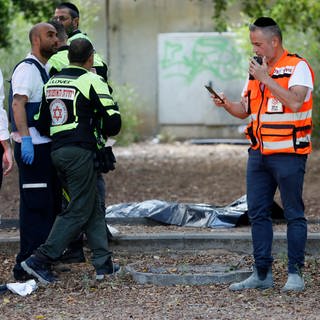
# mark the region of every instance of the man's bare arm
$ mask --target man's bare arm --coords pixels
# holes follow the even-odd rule
[[[10,140],[9,139],[7,140],[2,140],[1,143],[3,147],[4,150],[3,159],[2,158],[4,172],[3,173],[5,177],[7,175],[12,171],[13,167],[13,158],[11,146],[10,144]]]
[[[305,100],[306,96],[308,92],[308,87],[302,86],[294,86],[289,88],[289,90],[282,87],[277,83],[270,77],[269,77],[265,83],[265,84],[269,89],[274,96],[284,105],[291,109],[294,112],[298,112]]]
[[[28,100],[28,96],[15,94],[13,99],[12,106],[15,123],[20,136],[30,136],[27,123],[27,117],[26,113],[25,106]]]
[[[214,102],[216,106],[225,108],[226,111],[233,116],[242,119],[244,119],[248,117],[247,108],[247,98],[242,98],[240,102],[236,102],[230,101],[223,95],[225,94],[221,94],[221,98],[222,97],[224,102],[223,103],[212,95],[213,102]]]

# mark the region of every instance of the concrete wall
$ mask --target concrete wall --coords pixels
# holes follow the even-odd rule
[[[88,33],[89,38],[91,39],[94,44],[96,51],[103,57],[107,60],[108,58],[108,30],[107,23],[108,9],[106,0],[90,0],[90,9],[93,13],[89,12],[90,16],[85,10],[87,4],[84,6],[79,5],[80,11],[80,29],[84,32]],[[84,0],[81,1],[85,2]]]
[[[192,137],[197,138],[206,137],[239,137],[238,128],[239,122],[230,117],[226,121],[232,127],[224,128],[219,127],[225,125],[225,116],[220,114],[220,121],[214,123],[200,120],[196,122],[191,122],[178,109],[169,111],[169,109],[159,110],[158,45],[158,35],[168,33],[212,32],[213,0],[108,0],[106,3],[108,47],[107,51],[111,78],[117,83],[121,85],[127,84],[135,88],[141,99],[141,103],[143,119],[143,134],[148,136],[156,134],[164,130],[177,137]],[[203,83],[199,82],[198,86],[202,96],[206,98]],[[208,115],[208,107],[207,102],[205,106],[199,104],[196,108],[203,108],[203,112]],[[239,86],[233,92],[234,96],[241,93]],[[176,116],[180,116],[178,122]],[[206,115],[202,119],[207,119]],[[168,120],[163,122],[164,118]]]
[[[197,136],[238,136],[238,131],[232,132],[231,128],[235,129],[243,122],[228,114],[224,109],[213,106],[212,100],[204,85],[211,85],[218,93],[223,92],[232,100],[238,99],[246,78],[247,63],[234,35],[230,33],[208,33],[198,32],[196,33],[165,33],[158,36],[158,115],[159,124],[168,131],[176,131],[176,134],[190,138]],[[228,125],[228,130],[224,132],[223,128]]]

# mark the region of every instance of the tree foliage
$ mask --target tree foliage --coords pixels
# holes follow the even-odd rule
[[[230,23],[225,25],[221,24],[221,19],[226,16],[226,12],[231,9],[236,3],[240,5],[240,14],[243,24],[248,24],[248,21],[252,22],[257,18],[263,16],[268,16],[273,18],[279,25],[284,34],[284,39],[285,47],[290,51],[298,54],[306,58],[312,66],[316,76],[316,80],[314,90],[314,100],[313,119],[315,126],[313,134],[316,138],[320,137],[320,111],[317,107],[320,102],[320,86],[317,80],[320,69],[320,1],[316,0],[239,0],[241,1],[229,0],[226,4],[226,0],[214,0],[214,7],[218,9],[213,18],[216,31],[227,31],[232,29],[232,19],[224,18]],[[320,140],[315,138],[316,145],[320,146]],[[246,37],[248,37],[248,28],[246,25]],[[241,29],[238,24],[236,29]]]
[[[253,19],[262,16],[269,16],[274,18],[280,26],[282,30],[286,30],[289,28],[293,28],[298,31],[306,32],[307,30],[312,29],[320,41],[320,2],[317,0],[242,0],[238,1],[232,0],[213,0],[215,13],[213,17],[214,23],[217,31],[226,31],[228,27],[227,23],[223,24],[221,23],[226,11],[236,3],[240,3],[241,12],[248,17]]]
[[[26,19],[31,22],[34,23],[47,20],[51,17],[52,17],[52,8],[55,8],[56,5],[62,1],[58,0],[45,0],[47,1],[39,0],[12,0],[13,6],[14,4],[15,9],[24,13]]]
[[[279,24],[283,31],[289,28],[293,28],[299,31],[305,32],[309,29],[312,29],[317,36],[318,40],[320,40],[320,2],[317,0],[276,0],[278,1],[270,0],[243,0],[242,3],[243,12],[250,17],[269,16],[273,17]]]
[[[10,12],[10,1],[8,0],[0,0],[0,23],[1,27],[0,38],[0,47],[7,47],[9,44],[9,34],[10,28],[9,28]]]
[[[33,23],[41,21],[45,21],[49,19],[52,15],[52,8],[61,1],[59,0],[48,0],[44,1],[40,0],[0,0],[0,23],[1,27],[0,40],[0,48],[6,48],[10,46],[11,42],[11,37],[10,28],[11,22],[15,19],[17,15],[23,13],[25,19]]]
[[[215,27],[216,31],[221,32],[225,31],[227,28],[227,20],[224,14],[227,9],[228,5],[227,0],[217,0],[215,1],[214,2],[214,14],[213,18],[215,23]]]

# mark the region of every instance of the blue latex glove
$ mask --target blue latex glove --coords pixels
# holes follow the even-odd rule
[[[21,150],[21,155],[22,161],[26,164],[32,164],[34,159],[34,149],[31,136],[24,136],[20,139],[22,139]]]

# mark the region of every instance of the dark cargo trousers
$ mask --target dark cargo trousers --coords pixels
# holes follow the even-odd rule
[[[24,164],[21,158],[21,143],[15,143],[14,150],[14,154],[19,170],[20,207],[19,213],[20,231],[20,250],[16,258],[16,264],[14,267],[14,272],[24,272],[21,268],[20,263],[28,258],[39,246],[45,242],[49,234],[57,214],[61,212],[61,187],[54,168],[51,161],[51,143],[34,145],[35,158],[31,165]]]
[[[82,230],[86,235],[89,247],[92,251],[92,263],[95,269],[101,269],[111,254],[108,250],[107,229],[106,231],[104,213],[99,205],[97,190],[97,172],[94,167],[94,152],[80,147],[72,146],[65,146],[53,151],[51,155],[53,163],[57,170],[63,186],[66,188],[70,197],[70,202],[63,212],[57,216],[51,231],[45,243],[38,248],[37,253],[46,257],[52,260],[58,259],[69,244]]]

